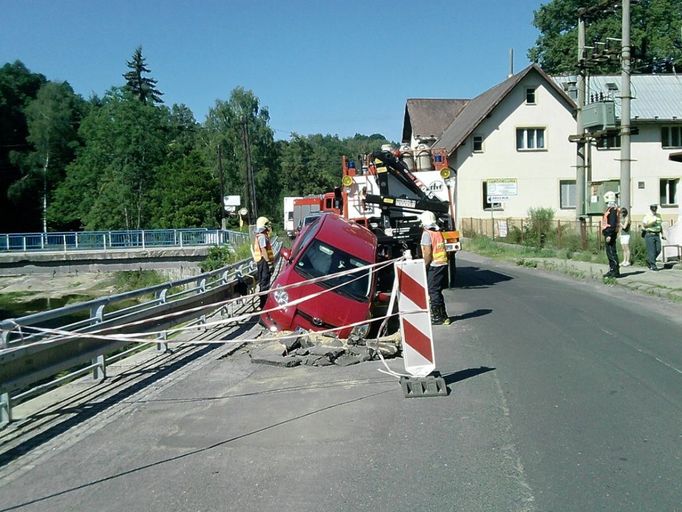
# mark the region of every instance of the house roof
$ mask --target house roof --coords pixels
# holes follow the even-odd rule
[[[554,80],[549,77],[537,64],[532,64],[520,72],[488,90],[467,103],[460,113],[451,123],[434,144],[433,147],[440,147],[445,149],[449,155],[465,141],[482,121],[492,112],[523,79],[531,73],[537,73],[564,99],[568,108],[575,109],[575,103]]]
[[[461,111],[465,107],[469,100],[465,99],[408,99],[406,104],[404,117],[402,141],[409,144],[411,135],[418,139],[438,138],[453,120]]]
[[[656,74],[654,75],[631,75],[631,120],[682,120],[682,76],[671,74]],[[586,85],[586,97],[589,104],[591,96],[610,98],[615,100],[616,117],[620,118],[621,101],[620,97],[622,93],[621,84],[621,75],[595,75],[588,77]],[[553,77],[556,82],[563,87],[568,87],[569,82],[575,82],[575,77],[566,76]]]
[[[675,152],[669,154],[669,159],[673,161],[680,162],[682,162],[682,152]]]

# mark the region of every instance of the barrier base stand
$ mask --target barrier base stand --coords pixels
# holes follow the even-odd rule
[[[448,388],[443,378],[438,371],[431,374],[425,377],[401,377],[400,382],[405,398],[427,397],[444,396],[448,396]]]

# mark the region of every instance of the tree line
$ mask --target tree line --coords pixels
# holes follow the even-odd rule
[[[30,70],[19,60],[0,67],[0,232],[22,232],[74,230],[141,229],[181,227],[219,227],[224,214],[221,195],[240,195],[244,205],[247,197],[247,164],[252,171],[259,215],[266,215],[281,220],[283,196],[318,194],[341,184],[341,156],[363,154],[390,142],[378,134],[345,138],[329,135],[293,135],[287,140],[275,140],[268,111],[253,92],[237,86],[226,99],[217,99],[202,124],[196,121],[191,110],[183,104],[165,105],[157,83],[151,76],[140,47],[126,64],[122,85],[113,87],[101,97],[82,98],[65,82],[56,82]],[[238,225],[238,218],[227,216],[228,228]]]

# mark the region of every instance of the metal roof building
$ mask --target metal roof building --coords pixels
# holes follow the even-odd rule
[[[682,77],[675,74],[643,75],[632,74],[631,79],[631,91],[632,95],[631,110],[631,119],[643,121],[682,120]],[[621,75],[597,75],[588,77],[586,84],[586,102],[590,103],[602,99],[613,99],[615,104],[616,117],[620,118],[621,96]],[[565,91],[570,91],[575,83],[575,76],[559,76],[553,78]]]

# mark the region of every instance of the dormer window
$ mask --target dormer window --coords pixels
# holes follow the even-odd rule
[[[526,104],[536,104],[536,89],[534,88],[527,88],[526,91]]]

